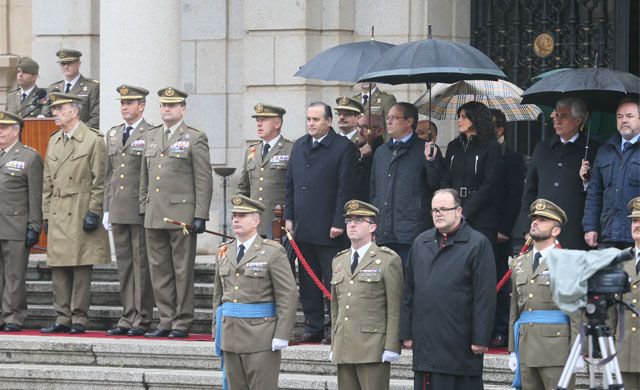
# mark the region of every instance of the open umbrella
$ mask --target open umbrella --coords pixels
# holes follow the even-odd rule
[[[602,111],[615,112],[619,100],[625,97],[638,97],[640,93],[640,78],[630,73],[603,68],[581,68],[577,69],[569,69],[551,74],[537,82],[524,92],[522,104],[540,104],[554,107],[558,100],[565,97],[576,97],[584,100],[592,111]]]
[[[372,29],[372,38],[368,41],[348,43],[339,45],[326,50],[317,55],[299,69],[294,76],[332,81],[347,81],[356,82],[382,54],[395,45],[388,43],[377,41],[373,39],[373,27]]]
[[[431,90],[419,98],[414,104],[418,109],[419,113],[429,115],[438,120],[453,119],[457,118],[457,110],[459,106],[471,101],[478,101],[493,109],[499,109],[505,114],[507,121],[524,121],[535,120],[542,113],[541,109],[534,105],[526,105],[520,104],[521,100],[522,89],[511,83],[503,80],[494,81],[486,80],[470,80],[468,81],[459,81],[453,84],[439,83],[434,85]]]

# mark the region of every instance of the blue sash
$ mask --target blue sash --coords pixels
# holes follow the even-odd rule
[[[521,325],[534,323],[547,324],[569,324],[569,317],[559,310],[536,310],[534,311],[524,311],[514,325],[514,347],[516,354],[518,363],[516,368],[515,377],[512,386],[518,389],[522,388],[521,380],[520,363],[519,340],[519,329]]]
[[[222,323],[224,317],[249,318],[272,317],[276,315],[275,302],[261,303],[253,303],[249,304],[245,303],[237,303],[225,302],[217,308],[215,315],[216,323],[214,347],[215,355],[221,357],[221,367],[223,375],[223,390],[227,390],[228,388],[226,377],[226,370],[224,366],[224,360],[221,348],[221,341]]]

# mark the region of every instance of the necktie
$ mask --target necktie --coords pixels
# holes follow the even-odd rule
[[[625,142],[624,142],[622,150],[624,152],[632,145],[631,142],[627,141]]]
[[[369,96],[367,95],[363,95],[363,106],[366,105],[369,98]]]
[[[165,129],[164,135],[165,143],[168,142],[171,135],[171,132],[169,128]]]
[[[319,143],[317,140],[313,140],[312,147],[312,149],[318,148],[317,147]]]
[[[25,101],[23,100],[25,100],[27,95],[25,95],[27,94],[23,92],[21,96],[21,103]]]
[[[69,136],[65,134],[63,136],[63,145],[66,145],[69,139]]]
[[[131,132],[133,129],[133,127],[132,126],[128,126],[124,129],[123,136],[123,146],[124,146],[129,137]]]
[[[65,92],[65,93],[69,93],[69,92],[71,88],[71,83],[66,83]]]
[[[358,265],[359,259],[359,255],[357,251],[353,253],[353,259],[351,265],[351,270],[352,274],[354,273]]]
[[[270,144],[266,143],[267,144],[264,144],[262,152],[262,156],[263,162],[270,149]]]
[[[538,267],[540,262],[541,254],[542,253],[538,252],[534,255],[533,265],[532,268],[532,272],[536,273],[535,272]]]
[[[245,253],[245,249],[244,245],[241,244],[238,248],[237,258],[237,262],[240,262],[243,257]]]

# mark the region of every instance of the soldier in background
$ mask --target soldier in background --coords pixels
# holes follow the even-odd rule
[[[99,81],[92,79],[88,79],[79,72],[81,64],[80,58],[83,54],[79,51],[70,49],[61,49],[56,54],[64,79],[50,85],[49,91],[56,90],[60,91],[64,93],[76,95],[82,98],[82,109],[80,115],[80,120],[90,127],[95,128],[99,128]]]
[[[362,92],[352,97],[363,105],[363,113],[375,115],[379,115],[384,119],[386,118],[392,106],[396,104],[396,98],[392,95],[377,88],[376,83],[369,83],[365,82],[360,84],[361,90]],[[384,124],[385,131],[383,133],[383,137],[385,142],[389,139],[388,135],[386,131],[386,121],[382,124]]]
[[[555,241],[560,234],[562,226],[567,223],[567,215],[559,206],[545,199],[537,199],[530,206],[531,227],[529,233],[533,241],[533,249],[513,260],[511,265],[512,271],[511,281],[512,285],[509,330],[509,349],[510,353],[509,368],[517,373],[513,386],[517,388],[539,390],[555,388],[557,384],[580,326],[580,314],[574,314],[570,317],[561,312],[551,297],[550,280],[550,271],[544,259],[555,246]],[[585,362],[580,358],[576,369],[581,369]],[[544,323],[537,318],[540,314],[546,317]],[[573,379],[570,387],[573,388]]]
[[[103,225],[106,229],[112,231],[120,284],[120,294],[123,307],[123,312],[117,326],[107,331],[108,335],[142,336],[151,325],[153,312],[154,301],[149,268],[144,227],[144,219],[139,213],[139,194],[141,161],[145,146],[145,134],[152,126],[143,117],[148,90],[130,85],[122,85],[116,89],[119,95],[121,114],[125,122],[110,129],[107,135],[107,154],[105,174],[105,193]]]
[[[332,362],[337,363],[338,387],[346,389],[388,389],[390,381],[390,363],[399,359],[400,349],[399,326],[403,284],[403,272],[401,259],[396,253],[386,247],[378,247],[373,240],[373,234],[377,228],[376,221],[378,210],[370,204],[356,200],[351,200],[345,204],[345,220],[348,236],[351,242],[351,248],[340,252],[333,260],[332,267],[334,271],[331,283],[331,293],[333,298],[331,302],[332,330]],[[377,313],[374,321],[369,317],[371,312]]]
[[[224,355],[224,368],[230,389],[277,389],[281,358],[281,350],[287,347],[293,332],[297,302],[296,284],[284,249],[278,242],[258,237],[257,228],[260,223],[260,214],[266,209],[262,203],[241,195],[236,195],[231,199],[233,216],[232,223],[236,239],[222,244],[218,249],[213,302],[216,356]]]
[[[96,264],[106,264],[111,262],[108,233],[100,223],[103,211],[104,188],[105,148],[104,139],[98,130],[90,128],[79,119],[83,100],[75,94],[51,93],[50,97],[52,113],[59,130],[50,137],[44,167],[43,202],[43,214],[45,230],[48,235],[47,264],[52,270],[54,305],[57,315],[54,325],[40,329],[44,333],[84,333],[88,320],[92,267]]]
[[[338,127],[340,130],[339,134],[351,140],[356,146],[360,146],[362,142],[361,141],[359,132],[357,130],[358,120],[363,112],[363,107],[357,100],[351,99],[345,96],[343,96],[336,99],[337,105],[335,109],[338,120]]]
[[[293,142],[285,138],[281,135],[283,116],[286,112],[283,108],[272,105],[259,103],[254,106],[255,114],[251,116],[256,119],[257,132],[262,141],[250,145],[245,152],[242,175],[238,184],[237,193],[262,202],[266,207],[261,219],[261,223],[258,229],[259,234],[264,237],[272,237],[271,223],[275,217],[273,211],[276,205],[284,206],[286,172]]]
[[[438,128],[437,128],[436,124],[428,120],[419,120],[416,130],[418,137],[428,142],[432,142],[437,143]]]
[[[160,112],[163,124],[148,131],[146,135],[140,177],[140,213],[144,214],[144,223],[149,263],[155,302],[160,314],[160,324],[156,330],[145,333],[146,337],[186,338],[194,318],[194,270],[196,251],[196,235],[204,232],[212,196],[212,173],[207,135],[203,132],[189,126],[183,120],[186,110],[186,93],[171,87],[159,89]],[[189,234],[184,234],[180,226],[169,224],[164,221],[166,217],[190,224]]]
[[[2,296],[2,315],[0,319],[0,328],[6,332],[17,332],[22,330],[27,316],[27,303],[25,274],[27,267],[29,251],[38,241],[42,223],[42,185],[43,163],[38,153],[30,147],[23,145],[19,140],[22,118],[12,113],[0,111],[0,198],[4,207],[0,210],[0,292]]]
[[[25,118],[34,118],[41,114],[42,110],[42,106],[38,107],[39,102],[38,99],[43,99],[46,95],[46,90],[42,90],[35,84],[38,78],[39,68],[38,63],[28,57],[21,57],[18,62],[17,72],[16,77],[19,88],[8,93],[7,100],[6,111],[10,112]]]

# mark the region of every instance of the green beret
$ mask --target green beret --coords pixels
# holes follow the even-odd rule
[[[18,62],[17,66],[22,72],[34,75],[38,75],[39,69],[39,64],[35,61],[29,57],[21,57]]]

